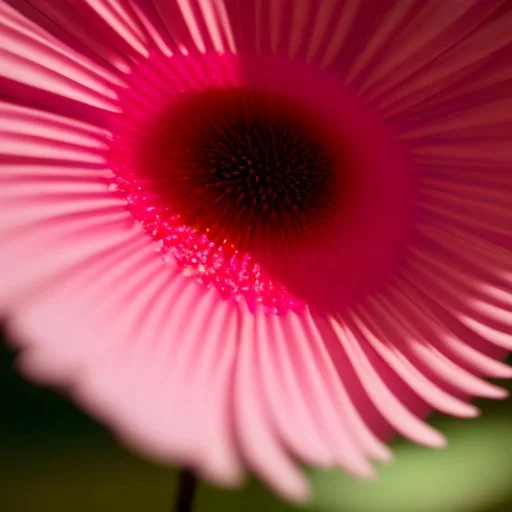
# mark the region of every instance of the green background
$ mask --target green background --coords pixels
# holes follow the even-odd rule
[[[14,356],[0,339],[0,394],[2,419],[0,423],[0,512],[136,512],[169,512],[176,487],[176,471],[154,465],[137,457],[118,444],[108,432],[61,397],[46,389],[35,387],[19,377],[13,369]],[[245,487],[234,492],[226,492],[201,483],[194,508],[195,512],[218,511],[249,511],[282,512],[295,510],[331,512],[512,512],[512,399],[502,401],[484,401],[478,404],[483,408],[483,416],[475,420],[459,420],[434,416],[432,422],[449,436],[449,448],[439,451],[429,450],[399,441],[394,444],[396,459],[394,464],[382,468],[378,480],[371,482],[358,482],[340,472],[310,473],[314,492],[314,502],[299,508],[280,501],[255,480],[249,481]]]

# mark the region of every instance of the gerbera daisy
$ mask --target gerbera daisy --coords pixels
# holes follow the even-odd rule
[[[507,392],[482,378],[512,376],[500,360],[512,346],[512,173],[512,3],[505,0],[407,1],[315,0],[8,0],[0,5],[1,135],[0,145],[0,311],[7,319],[11,340],[22,349],[19,364],[28,377],[66,389],[78,402],[134,448],[161,461],[189,467],[203,477],[224,485],[239,484],[247,467],[288,499],[306,499],[308,486],[297,463],[326,467],[337,465],[360,477],[373,476],[372,460],[385,461],[392,457],[385,443],[394,432],[427,446],[443,446],[445,438],[423,420],[432,409],[467,418],[478,414],[468,397],[503,398]]]

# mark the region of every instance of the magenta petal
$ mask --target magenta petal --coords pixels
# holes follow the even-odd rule
[[[17,365],[28,378],[63,389],[136,451],[163,462],[188,466],[219,485],[237,486],[251,470],[287,499],[305,500],[310,492],[299,463],[322,468],[338,466],[363,479],[374,476],[373,462],[393,459],[386,442],[397,433],[425,446],[442,447],[446,439],[425,421],[432,410],[465,418],[479,414],[471,397],[506,398],[507,392],[486,378],[512,378],[512,370],[501,360],[512,350],[512,94],[512,5],[501,0],[445,2],[247,0],[84,1],[7,0],[0,7],[0,312],[6,319],[11,342],[22,350]]]

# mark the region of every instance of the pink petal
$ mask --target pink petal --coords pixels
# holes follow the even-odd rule
[[[469,418],[479,411],[467,401],[473,396],[504,398],[507,393],[484,378],[512,378],[512,370],[500,361],[512,348],[511,132],[512,12],[506,0],[452,2],[394,2],[261,0],[256,2],[227,0],[93,0],[52,2],[10,0],[0,6],[0,301],[0,314],[6,315],[13,344],[23,349],[17,364],[33,380],[70,390],[72,397],[137,451],[166,463],[188,465],[203,477],[225,486],[238,485],[249,468],[285,497],[300,501],[308,496],[308,484],[297,463],[340,467],[363,478],[374,475],[370,460],[388,461],[392,456],[385,442],[396,432],[426,446],[443,447],[445,438],[423,420],[433,410]],[[137,172],[133,150],[158,116],[185,93],[246,87],[282,95],[323,113],[358,156],[357,180],[361,190],[356,207],[342,219],[325,223],[337,243],[311,244],[290,261],[276,253],[273,265],[291,298],[278,314],[261,303],[259,294],[222,293],[196,275],[191,277],[150,231],[160,228],[142,220],[114,180],[124,170]]]

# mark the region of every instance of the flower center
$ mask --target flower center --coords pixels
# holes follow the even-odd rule
[[[311,235],[331,212],[346,185],[340,172],[340,155],[327,122],[316,113],[283,96],[245,88],[236,88],[231,90],[212,89],[186,96],[163,115],[148,136],[140,154],[140,168],[145,169],[148,181],[166,204],[179,214],[184,222],[202,232],[208,232],[210,239],[219,242],[227,240],[234,249],[268,253],[311,241]]]
[[[253,311],[258,305],[273,313],[300,312],[306,306],[334,314],[353,304],[383,282],[402,254],[403,241],[411,221],[411,167],[389,126],[383,124],[340,83],[340,78],[294,60],[209,54],[201,55],[155,55],[133,70],[127,86],[119,89],[119,109],[123,114],[112,116],[109,161],[114,174],[112,188],[125,198],[129,211],[156,243],[165,260],[202,285],[214,287],[226,300],[243,301]]]

